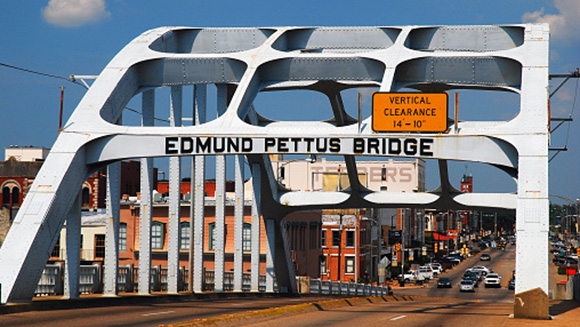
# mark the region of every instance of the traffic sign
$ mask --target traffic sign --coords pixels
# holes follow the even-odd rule
[[[447,131],[448,107],[448,95],[445,93],[391,93],[377,92],[373,94],[372,129],[377,132],[443,132]]]

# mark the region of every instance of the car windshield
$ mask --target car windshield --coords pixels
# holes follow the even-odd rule
[[[490,274],[486,277],[489,278],[499,278],[499,275],[497,274]]]
[[[441,282],[447,282],[451,280],[448,278],[443,277],[438,280]]]
[[[462,280],[461,283],[463,285],[472,285],[471,281],[466,280]]]

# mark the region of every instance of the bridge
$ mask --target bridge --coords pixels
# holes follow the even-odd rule
[[[398,208],[402,207],[473,210],[516,210],[517,247],[515,316],[548,318],[548,63],[549,31],[546,24],[499,26],[294,27],[268,28],[208,28],[164,27],[145,32],[120,51],[97,78],[64,127],[22,205],[0,251],[1,302],[29,302],[63,223],[67,223],[67,257],[65,296],[78,298],[78,278],[80,230],[80,189],[84,180],[98,169],[108,167],[107,212],[111,218],[107,230],[105,268],[105,294],[115,295],[118,268],[119,182],[119,160],[141,158],[141,196],[139,294],[149,294],[151,251],[152,170],[154,157],[170,157],[168,293],[177,293],[179,201],[180,157],[192,157],[192,204],[191,291],[201,292],[203,261],[203,227],[205,156],[216,156],[216,224],[215,291],[223,290],[224,257],[225,155],[235,156],[236,202],[243,203],[244,155],[250,165],[253,184],[252,234],[256,236],[262,223],[268,233],[266,290],[273,291],[274,279],[281,292],[296,292],[284,217],[294,211],[328,208]],[[444,128],[434,131],[376,131],[372,117],[352,117],[345,109],[341,92],[354,88],[371,88],[383,93],[412,89],[424,93],[440,93],[460,89],[516,93],[520,99],[518,115],[509,121],[460,121],[457,116],[444,120]],[[436,159],[439,163],[440,187],[430,192],[410,193],[368,190],[357,180],[357,157],[364,156]],[[351,188],[337,192],[303,192],[286,190],[275,180],[269,154],[343,155]],[[326,95],[334,117],[326,121],[276,121],[263,116],[253,102],[259,93],[287,90],[310,90]],[[485,163],[501,169],[517,181],[517,194],[458,192],[449,184],[447,166],[448,160]],[[163,87],[169,88],[170,126],[154,126],[156,96]],[[141,98],[141,126],[123,125],[123,112],[134,97]],[[193,85],[192,125],[183,125],[184,86]],[[217,119],[207,119],[207,86],[216,85]],[[236,209],[235,240],[241,249],[243,204]],[[234,254],[234,289],[241,287],[241,251]],[[252,244],[252,271],[257,269],[259,244]]]

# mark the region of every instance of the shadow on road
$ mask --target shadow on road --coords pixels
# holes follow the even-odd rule
[[[551,303],[549,309],[549,314],[553,316],[556,316],[575,309],[580,307],[580,303],[573,300],[558,300],[556,301],[551,301]]]

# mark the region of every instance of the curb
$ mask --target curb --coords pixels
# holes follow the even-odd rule
[[[412,301],[412,296],[373,296],[371,297],[357,297],[315,302],[254,311],[249,311],[244,313],[228,315],[204,319],[201,319],[168,325],[161,325],[159,326],[176,327],[203,326],[219,326],[223,327],[230,326],[237,326],[241,324],[250,322],[255,323],[274,319],[280,317],[300,314],[310,312],[323,311],[348,306],[362,305],[364,304],[394,301],[404,300],[405,301]]]

